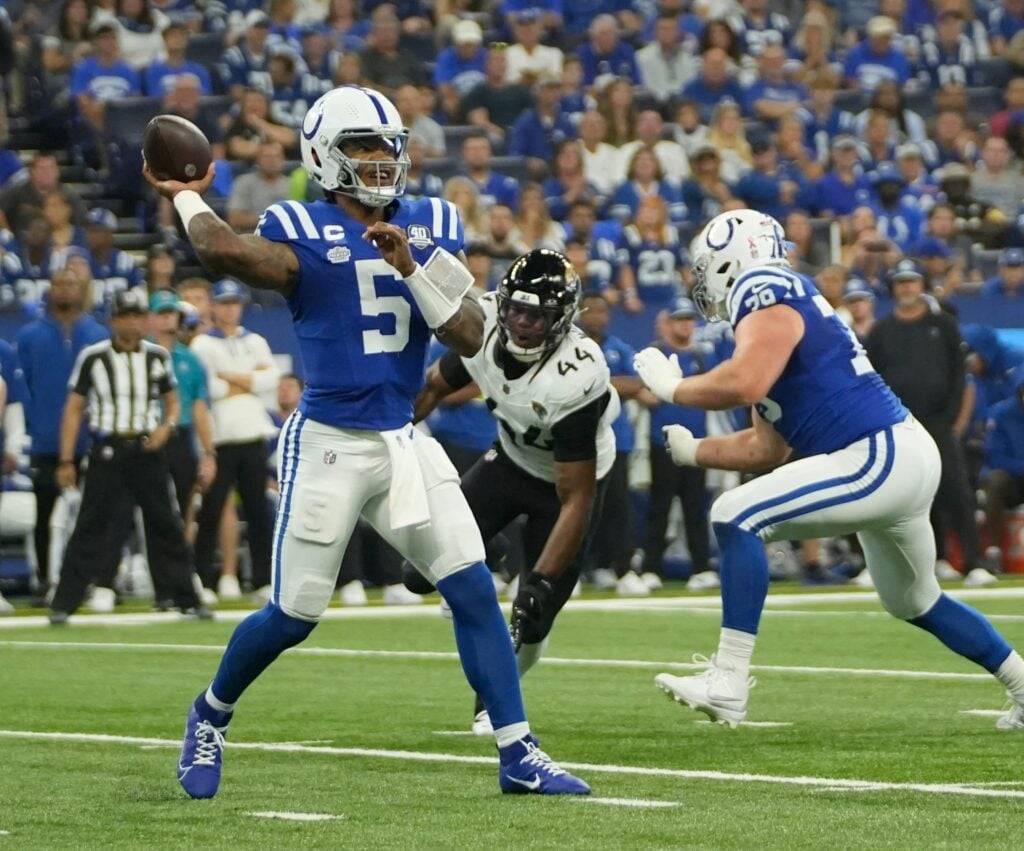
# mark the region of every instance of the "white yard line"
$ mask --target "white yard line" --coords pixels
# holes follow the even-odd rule
[[[1024,799],[1024,790],[986,788],[963,782],[939,783],[912,783],[804,776],[787,776],[702,770],[689,770],[621,765],[561,762],[563,768],[578,772],[728,782],[871,791],[915,792],[925,794],[943,794],[976,797]],[[323,747],[281,743],[234,742],[226,744],[230,750],[316,754],[421,762],[496,766],[497,758],[430,752],[363,748]],[[162,746],[176,749],[180,747],[180,740],[100,734],[14,730],[0,730],[0,738],[58,742],[73,742],[141,746]]]
[[[763,721],[744,721],[739,722],[739,726],[754,728],[784,728],[793,726],[793,722]],[[709,719],[699,719],[694,721],[695,724],[706,725],[711,725],[717,722],[713,722]]]
[[[969,709],[965,710],[961,710],[959,714],[984,717],[998,717],[1006,714],[1006,710],[974,709]]]
[[[673,808],[681,806],[681,802],[647,799],[641,799],[585,796],[587,797],[574,797],[575,801],[582,803],[637,808]]]
[[[638,600],[570,600],[566,607],[569,612],[628,611],[719,610],[721,602],[717,596],[685,596],[675,597],[660,596]],[[770,594],[766,604],[769,609],[779,606],[808,605],[824,603],[878,602],[874,590],[796,593],[787,592]],[[356,608],[330,608],[324,614],[322,620],[372,619],[415,616],[439,617],[436,605],[427,604],[411,606],[371,606]],[[71,625],[130,626],[180,622],[180,616],[174,613],[141,612],[109,615],[77,614],[72,617]],[[977,589],[946,589],[949,595],[961,600],[1024,599],[1024,587]],[[0,629],[11,629],[48,626],[46,615],[0,617]],[[217,611],[217,619],[226,623],[235,623],[247,617],[253,610]],[[507,611],[510,604],[504,603],[503,608]]]
[[[883,677],[913,679],[966,680],[991,680],[991,675],[985,673],[920,671],[914,670],[808,666],[752,665],[752,671],[781,673],[843,675],[866,677]],[[2,640],[0,647],[12,649],[57,649],[124,650],[223,653],[223,645],[112,642],[16,641]],[[454,662],[458,661],[458,654],[448,651],[422,651],[297,647],[286,651],[287,655],[353,658],[382,658],[428,660]],[[544,657],[545,666],[660,669],[705,670],[705,664],[672,661],[559,657]]]
[[[264,811],[248,812],[247,815],[259,818],[283,820],[301,822],[319,822],[336,820],[342,818],[342,816],[327,814],[292,812]]]

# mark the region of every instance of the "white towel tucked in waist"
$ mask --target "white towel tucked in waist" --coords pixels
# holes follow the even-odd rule
[[[424,480],[413,442],[416,438],[415,429],[409,425],[402,428],[380,432],[390,454],[392,475],[389,493],[389,511],[392,531],[411,526],[421,526],[431,521]]]

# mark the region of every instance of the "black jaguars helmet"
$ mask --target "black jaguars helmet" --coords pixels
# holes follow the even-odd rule
[[[582,287],[579,276],[568,259],[559,252],[547,249],[537,249],[519,257],[512,265],[497,288],[498,334],[500,342],[507,351],[521,361],[536,360],[557,347],[568,333],[579,307]]]

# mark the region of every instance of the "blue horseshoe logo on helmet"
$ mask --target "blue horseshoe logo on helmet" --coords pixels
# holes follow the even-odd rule
[[[302,130],[302,134],[307,140],[311,141],[317,132],[324,118],[324,106],[321,104],[313,127],[307,132],[304,119]]]
[[[731,217],[726,220],[728,228],[728,232],[723,242],[719,244],[712,242],[709,233],[706,239],[707,244],[711,249],[716,251],[724,249],[730,242],[734,234],[734,223],[739,220]]]

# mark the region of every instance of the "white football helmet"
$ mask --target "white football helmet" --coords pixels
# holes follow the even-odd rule
[[[388,99],[375,90],[356,86],[346,86],[334,89],[321,96],[306,113],[301,128],[301,157],[309,176],[327,192],[336,192],[349,196],[370,207],[384,207],[404,193],[410,163],[406,148],[408,133],[396,108]],[[361,144],[366,150],[379,149],[391,154],[391,159],[366,161],[346,155],[342,149]],[[360,169],[365,173],[369,169],[376,169],[375,177],[366,182],[360,175]]]
[[[789,266],[786,243],[782,227],[774,217],[749,209],[721,213],[710,221],[691,245],[695,282],[691,296],[705,317],[712,321],[729,320],[727,304],[730,287],[743,271],[758,266]]]

